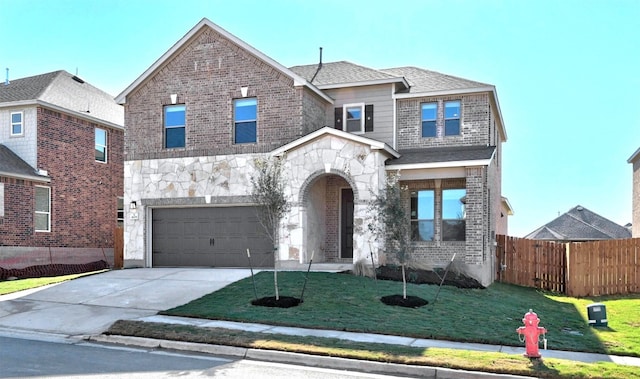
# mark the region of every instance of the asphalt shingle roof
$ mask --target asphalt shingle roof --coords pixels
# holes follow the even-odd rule
[[[315,85],[325,85],[353,83],[380,80],[398,78],[396,75],[385,73],[384,72],[345,61],[323,63],[321,68],[318,72],[318,64],[295,66],[290,68],[290,70]]]
[[[0,145],[0,173],[3,173],[18,176],[41,176],[36,171],[36,170],[23,160],[11,150],[7,147],[1,144]]]
[[[452,147],[442,147],[418,149],[410,149],[397,151],[402,155],[399,158],[388,160],[387,165],[430,163],[465,161],[486,160],[491,158],[495,150],[495,146],[454,146]]]
[[[63,70],[60,70],[44,74],[12,80],[8,85],[0,82],[0,107],[7,103],[22,101],[38,100],[77,112],[85,113],[90,116],[122,126],[124,125],[124,109],[116,103],[112,96]]]
[[[345,61],[324,63],[318,72],[318,64],[294,66],[289,69],[313,84],[318,86],[364,82],[389,79],[406,79],[410,86],[406,93],[418,93],[487,87],[492,85],[419,68],[410,66],[384,69],[373,69]]]
[[[524,238],[533,239],[572,241],[599,240],[608,239],[622,239],[631,238],[631,234],[628,229],[609,220],[579,205],[537,229]]]

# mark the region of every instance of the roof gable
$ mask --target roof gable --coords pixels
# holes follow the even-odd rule
[[[5,103],[38,99],[45,90],[62,71],[56,71],[48,73],[42,74],[29,77],[21,78],[10,81],[9,84],[0,84],[0,103]]]
[[[631,234],[628,229],[613,222],[579,205],[578,205],[525,237],[531,239],[547,239],[571,241],[601,240],[606,239],[620,239],[631,238]]]
[[[295,73],[274,60],[206,18],[204,18],[188,32],[157,60],[140,76],[121,93],[116,97],[116,101],[121,104],[126,103],[126,97],[150,77],[167,62],[186,45],[204,28],[210,28],[249,53],[271,66],[284,75],[292,79],[295,86],[305,86],[309,88],[326,101],[333,104],[333,100],[317,88]]]
[[[301,146],[305,145],[324,136],[331,135],[360,144],[368,145],[373,150],[383,150],[391,157],[399,157],[399,155],[396,151],[386,144],[382,142],[332,128],[328,127],[324,127],[317,130],[279,148],[272,151],[271,154],[275,156],[282,155]]]

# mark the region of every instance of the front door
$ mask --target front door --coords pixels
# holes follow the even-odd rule
[[[340,233],[341,238],[340,258],[353,258],[353,226],[354,204],[354,198],[352,189],[346,188],[341,190]]]

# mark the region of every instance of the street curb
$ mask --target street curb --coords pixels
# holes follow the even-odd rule
[[[160,348],[209,354],[236,357],[243,359],[276,363],[293,364],[319,368],[346,370],[369,373],[389,375],[400,375],[430,379],[520,379],[532,377],[459,370],[438,367],[396,364],[326,356],[313,355],[279,351],[236,347],[232,346],[216,345],[128,336],[112,335],[96,335],[85,338],[89,341],[155,349]]]

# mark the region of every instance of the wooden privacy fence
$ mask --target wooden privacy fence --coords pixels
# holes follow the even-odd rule
[[[498,235],[496,252],[497,262],[497,280],[501,282],[537,288],[566,294],[570,296],[579,297],[635,293],[640,292],[640,239],[610,240],[587,242],[560,243],[527,239]]]

